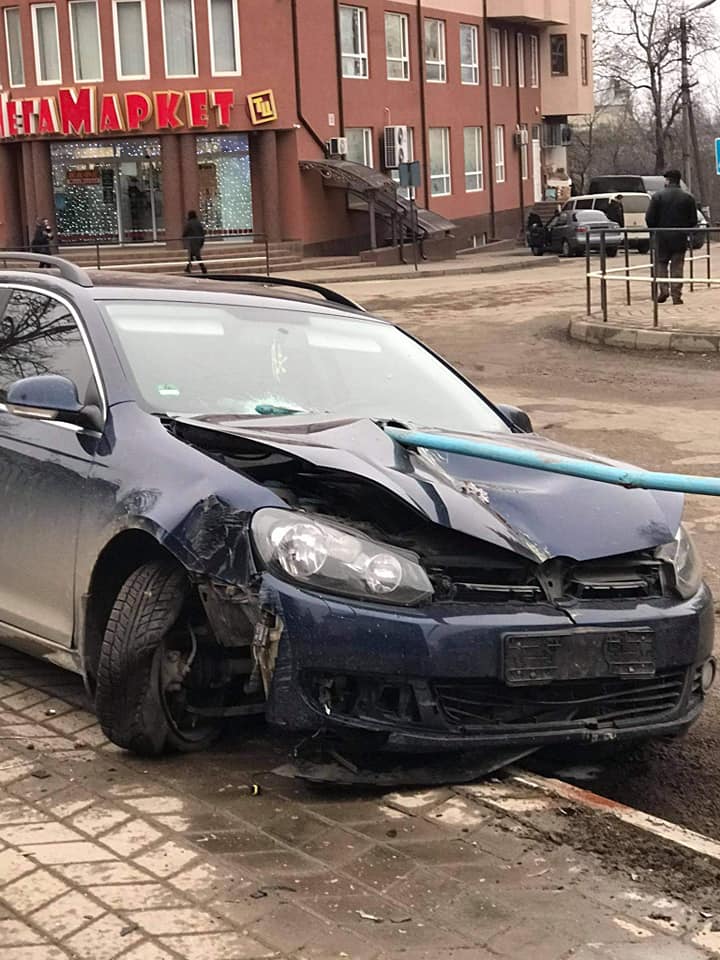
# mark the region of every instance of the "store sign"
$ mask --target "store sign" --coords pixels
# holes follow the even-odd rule
[[[66,174],[66,181],[68,185],[77,186],[86,186],[99,185],[101,181],[100,172],[98,167],[94,167],[87,169],[69,169]]]
[[[266,90],[261,92],[249,95],[247,99],[251,122],[255,125],[271,122],[278,119],[278,115],[273,92],[272,90]]]
[[[115,133],[209,128],[212,120],[218,128],[230,127],[232,110],[236,106],[234,90],[159,91],[149,95],[142,92],[114,93],[99,96],[95,87],[61,88],[57,94],[31,99],[11,99],[7,93],[0,94],[0,138],[13,138],[27,136],[48,135],[76,137]]]

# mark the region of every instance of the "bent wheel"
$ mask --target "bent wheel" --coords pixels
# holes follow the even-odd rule
[[[103,732],[116,745],[145,756],[158,756],[167,749],[189,752],[203,749],[215,740],[222,724],[217,718],[204,718],[192,709],[217,704],[217,692],[208,684],[192,682],[202,668],[194,631],[191,588],[184,571],[172,562],[152,562],[144,565],[130,575],[116,598],[108,622],[99,660],[96,696],[96,710]]]

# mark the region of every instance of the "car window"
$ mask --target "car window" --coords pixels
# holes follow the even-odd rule
[[[576,200],[571,200],[566,202],[562,208],[562,212],[569,211],[574,211],[576,204]]]
[[[212,303],[145,301],[107,301],[101,304],[129,379],[134,382],[141,405],[155,413],[259,415],[277,410],[382,419],[391,418],[421,426],[472,432],[507,432],[507,426],[489,405],[430,352],[396,328],[382,322],[314,311],[310,305],[292,309]]]
[[[646,212],[650,202],[650,197],[644,194],[643,195],[629,196],[623,196],[621,203],[625,213],[644,213]]]
[[[577,219],[582,222],[607,222],[608,220],[607,216],[602,211],[596,210],[590,211],[581,211],[576,214]]]
[[[563,226],[567,224],[569,220],[569,217],[567,213],[560,213],[553,224],[553,226]]]
[[[593,198],[584,198],[576,201],[576,210],[583,210],[592,209],[593,205]]]
[[[93,376],[88,354],[75,320],[63,304],[51,297],[37,292],[15,289],[5,299],[0,320],[0,402],[4,402],[8,387],[18,379],[44,374],[56,374],[68,377],[77,385],[79,399],[84,400]]]

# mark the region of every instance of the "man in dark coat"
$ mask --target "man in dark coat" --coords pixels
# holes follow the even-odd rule
[[[646,222],[649,228],[660,230],[657,241],[657,262],[655,266],[655,277],[681,279],[684,272],[684,261],[688,243],[688,233],[661,229],[664,228],[681,228],[688,231],[697,226],[698,215],[696,202],[693,196],[680,187],[681,175],[678,170],[670,170],[665,173],[666,188],[653,195],[646,214]],[[676,282],[669,284],[665,282],[657,286],[657,302],[664,303],[670,295],[674,304],[682,304],[682,283]]]
[[[191,274],[191,267],[193,260],[197,261],[203,274],[207,274],[207,269],[202,258],[202,253],[205,237],[205,229],[195,210],[189,210],[183,234],[183,236],[188,254],[188,261],[184,271]]]
[[[51,242],[53,238],[52,230],[47,218],[37,218],[35,228],[31,243],[31,252],[46,255],[51,255]],[[49,268],[50,264],[41,263],[40,268]]]

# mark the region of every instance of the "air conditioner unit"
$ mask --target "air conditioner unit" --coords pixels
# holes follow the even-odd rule
[[[385,169],[397,169],[401,163],[410,161],[409,138],[408,126],[386,126],[384,129],[384,163]]]
[[[348,141],[346,137],[338,137],[329,139],[326,143],[326,150],[329,157],[345,157],[348,152]]]
[[[529,133],[527,129],[528,128],[516,127],[513,137],[514,144],[518,147],[528,145],[529,141]]]

